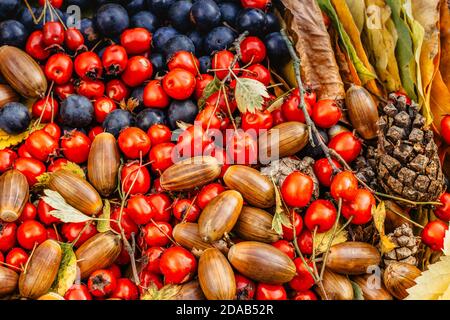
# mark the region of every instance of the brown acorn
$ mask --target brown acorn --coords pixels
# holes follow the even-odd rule
[[[0,175],[0,220],[8,222],[13,222],[19,218],[29,197],[29,185],[25,176],[19,170],[11,169]]]
[[[26,270],[20,275],[19,282],[19,289],[21,296],[33,299],[36,299],[48,292],[55,279],[59,269],[62,257],[62,251],[58,242],[49,239],[40,244],[35,250],[28,263]]]
[[[82,244],[75,252],[80,270],[81,279],[87,278],[93,271],[109,267],[114,262],[121,252],[122,245],[120,236],[115,234],[111,231],[103,233],[99,233],[95,235]]]
[[[202,300],[206,299],[201,288],[198,280],[192,280],[192,281],[182,284],[180,289],[177,293],[172,299],[173,300]]]
[[[47,90],[47,81],[43,71],[36,61],[24,51],[16,47],[4,45],[5,46],[0,47],[0,72],[4,78],[11,86],[16,91],[23,97],[33,99],[33,98],[44,97]]]
[[[203,251],[209,248],[213,248],[213,245],[202,240],[199,233],[199,228],[197,223],[178,223],[173,229],[172,235],[177,243],[189,250],[199,250]]]
[[[198,221],[200,237],[206,242],[212,242],[221,239],[224,235],[232,230],[238,219],[243,205],[243,199],[240,193],[234,190],[228,190],[223,192],[210,201],[200,214]]]
[[[223,180],[228,188],[236,190],[240,192],[245,200],[251,205],[260,208],[267,208],[272,207],[275,203],[275,190],[272,181],[267,177],[263,175],[257,170],[247,166],[239,165],[233,165],[228,168],[224,175]]]
[[[67,203],[87,215],[95,215],[99,213],[103,206],[102,200],[96,189],[84,179],[72,172],[64,169],[51,173],[48,185],[51,190],[56,191],[65,199]]]
[[[267,243],[271,243],[276,241],[281,238],[272,228],[272,224],[273,216],[269,213],[261,209],[247,206],[244,206],[241,212],[238,220],[233,230],[239,237],[245,240],[254,241],[258,241]]]
[[[164,171],[160,178],[160,183],[162,188],[169,191],[177,191],[190,190],[196,187],[199,187],[209,183],[217,179],[220,175],[222,166],[219,163],[216,158],[209,156],[196,156],[198,157],[189,158],[181,161],[174,164]]]
[[[361,242],[344,242],[332,246],[330,250],[326,264],[327,268],[335,272],[350,275],[365,274],[370,266],[375,266],[379,265],[381,258],[379,251],[373,246],[367,243]]]
[[[318,287],[317,291],[322,298],[322,299],[335,300],[353,300],[354,294],[353,288],[351,282],[346,276],[338,274],[326,268],[324,272],[322,281],[323,291],[321,287]]]
[[[10,102],[18,102],[20,99],[19,95],[8,85],[4,84],[0,84],[0,108],[1,108],[6,104]]]
[[[117,181],[120,164],[120,157],[116,139],[111,133],[103,132],[96,136],[91,146],[88,159],[88,179],[101,195],[107,197],[117,188]]]
[[[384,282],[388,291],[396,298],[402,300],[408,296],[408,292],[405,291],[416,284],[414,280],[421,275],[421,271],[416,267],[410,264],[399,262],[391,262],[386,268],[383,275]]]
[[[0,297],[3,297],[8,295],[14,292],[17,286],[19,278],[19,275],[11,269],[4,267],[0,265]]]
[[[236,286],[234,273],[232,268],[224,255],[216,248],[211,248],[206,250],[199,259],[198,268],[198,276],[200,285],[204,294],[208,300],[233,300],[236,294]]]
[[[364,275],[354,276],[352,279],[361,289],[365,300],[392,300],[393,298],[386,288],[382,280],[378,276],[370,274],[366,274],[368,275]]]
[[[228,259],[234,268],[244,275],[256,281],[271,284],[280,284],[288,282],[295,276],[296,268],[292,260],[280,250],[271,245],[254,241],[246,241],[235,244],[231,247],[228,254]]]
[[[308,142],[308,132],[307,127],[304,123],[292,121],[290,122],[285,122],[275,126],[269,130],[261,133],[258,139],[259,146],[258,146],[260,161],[268,164],[270,161],[281,158],[294,155],[306,146]]]

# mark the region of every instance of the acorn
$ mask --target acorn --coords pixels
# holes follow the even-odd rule
[[[204,294],[208,300],[233,300],[236,294],[236,286],[234,273],[232,268],[224,255],[216,248],[211,248],[206,250],[199,259],[198,268],[198,277],[200,285]]]
[[[258,137],[259,149],[259,156],[261,163],[266,163],[267,165],[270,161],[294,155],[306,146],[308,142],[308,132],[307,127],[304,123],[292,121],[290,122],[285,122],[275,126],[267,131],[260,133],[262,134]]]
[[[254,241],[258,241],[268,243],[272,243],[279,240],[281,237],[273,230],[272,225],[273,216],[269,213],[261,209],[247,206],[244,206],[241,212],[238,220],[233,230],[239,237],[245,240]]]
[[[223,177],[224,182],[228,188],[236,190],[240,192],[245,200],[251,205],[260,208],[267,208],[272,207],[275,203],[275,190],[272,181],[267,177],[263,175],[257,170],[247,166],[239,165],[233,165],[228,168]]]
[[[19,282],[19,289],[21,296],[33,299],[35,299],[47,293],[51,287],[57,275],[60,265],[62,257],[62,251],[60,245],[56,241],[49,239],[40,244],[35,250],[28,263],[26,270],[20,275]]]
[[[8,222],[16,221],[20,216],[29,198],[29,185],[25,176],[19,170],[11,169],[0,175],[0,220]]]
[[[15,91],[25,98],[34,99],[39,97],[44,98],[48,86],[46,78],[42,69],[36,61],[24,51],[15,47],[5,45],[0,48],[0,72],[4,78]]]
[[[84,179],[70,171],[64,169],[51,173],[48,185],[51,190],[56,191],[65,199],[67,203],[83,213],[89,215],[95,215],[99,213],[103,206],[102,200],[95,188]]]
[[[115,234],[111,231],[108,231],[104,233],[99,233],[95,235],[82,244],[75,252],[80,270],[80,275],[82,279],[86,278],[94,271],[99,269],[108,268],[116,260],[120,253],[122,248],[121,239],[119,235]]]
[[[202,300],[206,299],[201,288],[198,280],[193,280],[182,285],[181,284],[180,289],[177,293],[172,299],[173,300]]]
[[[87,167],[88,169],[88,178],[91,183],[102,196],[107,197],[117,188],[117,181],[120,164],[120,157],[116,139],[111,133],[103,132],[96,136],[91,146],[89,154]]]
[[[384,282],[388,291],[396,298],[402,300],[408,296],[408,292],[405,291],[416,284],[414,280],[421,275],[421,271],[413,265],[405,263],[399,262],[391,262],[386,268],[383,275]]]
[[[19,276],[17,273],[10,269],[2,266],[0,264],[0,297],[3,297],[8,295],[12,293],[16,290],[17,284],[18,284]]]
[[[162,188],[168,191],[181,191],[188,190],[205,185],[217,179],[220,175],[222,166],[215,157],[208,156],[199,156],[191,158],[185,159],[174,164],[164,171],[160,178],[160,184]]]
[[[38,298],[37,300],[66,300],[62,296],[54,292],[50,292],[48,293],[43,295]]]
[[[365,274],[370,266],[379,265],[381,258],[379,251],[373,246],[367,243],[361,242],[344,242],[331,246],[326,264],[327,268],[335,272],[350,275]]]
[[[0,84],[0,108],[1,108],[6,104],[10,102],[18,102],[20,99],[19,95],[8,85],[4,84]]]
[[[172,233],[173,237],[177,243],[189,250],[199,250],[203,251],[210,248],[213,248],[213,245],[209,243],[203,241],[199,233],[199,228],[197,223],[191,223],[188,222],[184,223],[180,223],[175,226]]]
[[[401,226],[402,224],[406,224],[412,228],[412,223],[406,219],[411,219],[410,215],[404,208],[399,206],[398,204],[393,201],[389,200],[385,200],[386,217],[385,218],[385,227],[386,233],[393,232],[396,228]],[[401,214],[402,216],[398,215]]]
[[[245,276],[259,282],[274,284],[280,284],[288,282],[295,276],[296,268],[293,262],[285,253],[271,245],[254,241],[246,241],[235,244],[231,247],[228,254],[228,259],[233,267]]]
[[[223,192],[210,201],[206,207],[202,211],[198,219],[199,231],[200,236],[203,241],[211,243],[220,239],[224,236],[225,233],[229,233],[233,228],[237,221],[243,205],[243,199],[241,194],[234,190],[228,190]]]
[[[369,92],[363,87],[352,84],[346,93],[345,102],[347,109],[347,113],[353,126],[356,130],[364,139],[369,140],[377,137],[379,116],[378,112],[377,105]]]
[[[346,276],[338,274],[326,268],[324,271],[323,276],[322,282],[323,288],[318,287],[317,291],[320,296],[324,299],[333,300],[353,300],[354,296],[354,293],[352,285],[350,281]]]
[[[363,275],[355,276],[351,279],[361,288],[363,296],[365,300],[392,300],[393,298],[386,288],[383,282],[380,278],[375,275],[371,274],[366,274],[368,275]]]

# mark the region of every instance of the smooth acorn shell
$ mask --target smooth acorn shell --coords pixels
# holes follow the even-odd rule
[[[90,182],[101,195],[105,197],[109,196],[117,187],[117,181],[120,164],[120,155],[115,137],[109,133],[105,132],[96,136],[91,146],[88,159],[88,178]]]
[[[47,81],[43,71],[34,59],[22,50],[15,47],[5,45],[0,48],[0,72],[11,87],[23,97],[33,99],[33,98],[44,97],[47,90]]]
[[[289,257],[280,250],[269,244],[253,241],[245,241],[236,244],[231,247],[228,254],[228,258],[232,266],[242,274],[256,281],[271,284],[280,284],[288,282],[295,276],[296,270],[294,263]]]
[[[353,300],[354,296],[353,288],[351,283],[349,279],[345,276],[331,271],[332,270],[325,269],[322,281],[324,292],[320,287],[316,290],[323,299],[334,300]]]
[[[386,288],[382,280],[383,279],[376,279],[378,283],[375,283],[372,278],[377,276],[375,275],[370,274],[366,275],[354,276],[352,279],[361,289],[365,300],[392,300],[393,298]]]
[[[224,175],[223,180],[228,188],[236,190],[240,192],[245,200],[251,205],[260,208],[267,208],[272,207],[275,203],[275,190],[272,181],[267,177],[263,175],[257,170],[247,166],[239,165],[233,165],[228,168]]]
[[[107,268],[112,265],[119,255],[122,249],[122,245],[120,236],[115,234],[111,231],[97,234],[89,239],[80,246],[75,252],[80,270],[81,279],[87,278],[93,271],[100,269]]]
[[[173,300],[205,300],[205,297],[201,288],[198,280],[193,280],[189,282],[181,285],[181,287],[177,294],[171,299]]]
[[[281,238],[272,228],[272,224],[273,216],[269,213],[261,209],[247,206],[244,206],[241,212],[238,220],[233,230],[239,237],[245,240],[254,241],[258,241],[267,243],[271,243],[276,241]]]
[[[386,200],[385,203],[386,214],[385,221],[385,229],[386,233],[393,232],[396,228],[401,226],[402,224],[406,224],[412,227],[411,221],[406,220],[411,218],[409,213],[403,208],[393,201],[389,200]],[[402,217],[402,216],[408,218],[406,219]],[[398,215],[400,214],[403,216]]]
[[[10,269],[0,265],[0,297],[3,297],[8,295],[12,293],[16,290],[17,284],[18,284],[19,276],[17,273]]]
[[[208,300],[233,300],[236,294],[236,286],[234,273],[232,268],[224,255],[216,248],[211,248],[206,250],[199,259],[198,270],[198,277],[200,285],[204,294]]]
[[[212,242],[221,239],[224,235],[232,230],[238,219],[243,205],[243,199],[241,194],[234,190],[228,190],[223,192],[210,201],[206,207],[202,211],[198,220],[200,238],[207,242]]]
[[[388,291],[396,298],[402,300],[408,296],[408,292],[405,291],[416,284],[414,280],[421,275],[421,271],[416,267],[412,265],[406,263],[396,262],[391,262],[386,268],[383,275],[384,282]]]
[[[43,295],[38,298],[37,300],[66,300],[62,296],[54,292],[50,292],[48,293]]]
[[[10,102],[18,102],[20,99],[19,95],[11,88],[11,86],[4,84],[0,84],[0,108],[1,108],[6,104]]]
[[[36,299],[48,292],[55,279],[58,272],[62,256],[62,251],[60,245],[55,240],[46,240],[37,247],[30,259],[26,270],[20,275],[19,282],[19,289],[21,296],[33,299]]]
[[[172,234],[176,242],[185,248],[189,250],[201,250],[203,251],[210,248],[213,248],[213,245],[202,240],[199,231],[199,227],[197,223],[192,223],[186,222],[188,223],[180,223],[175,226],[173,230]]]
[[[346,92],[345,102],[347,109],[347,113],[354,128],[364,139],[369,140],[377,137],[378,129],[378,122],[379,118],[377,106],[370,93],[363,87],[352,85]]]
[[[220,176],[221,170],[221,166],[215,157],[208,156],[196,156],[198,157],[189,158],[181,161],[174,164],[164,171],[160,178],[160,183],[162,188],[168,191],[181,191],[188,190],[205,185],[215,180]]]
[[[75,174],[67,170],[59,170],[51,174],[48,185],[51,190],[56,191],[65,199],[67,203],[87,215],[95,215],[100,212],[103,206],[102,200],[99,194],[92,185],[87,182],[86,180]]]
[[[271,161],[285,157],[294,155],[306,146],[308,142],[308,133],[307,126],[303,123],[294,121],[282,123],[264,132],[258,137],[259,149],[259,156],[261,163],[267,164]]]
[[[29,197],[29,186],[26,177],[20,171],[13,169],[7,171],[0,176],[0,220],[8,222],[13,222],[19,218]]]
[[[331,247],[326,264],[327,268],[335,272],[345,274],[352,275],[363,274],[367,272],[368,267],[380,265],[381,257],[379,251],[373,246],[367,243],[361,242],[343,242],[335,245]]]

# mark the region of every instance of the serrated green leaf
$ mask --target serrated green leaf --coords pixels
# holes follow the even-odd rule
[[[220,80],[216,77],[214,77],[214,78],[205,88],[203,92],[202,96],[198,101],[198,105],[201,109],[204,106],[207,99],[216,92],[220,90],[221,86],[221,84]]]
[[[353,289],[354,295],[353,301],[354,300],[365,300],[363,294],[361,287],[355,282],[350,280]]]
[[[236,78],[235,97],[237,105],[240,112],[243,113],[247,112],[254,113],[258,110],[261,110],[264,104],[264,98],[269,98],[269,95],[265,86],[261,82],[254,79],[246,78]]]
[[[76,279],[77,271],[77,260],[71,244],[65,243],[60,244],[62,251],[62,257],[57,276],[50,290],[50,291],[55,292],[62,296],[66,293],[68,289],[72,286]]]
[[[146,291],[141,295],[141,300],[170,300],[178,294],[181,288],[181,286],[177,285],[173,285],[169,284],[165,286],[158,290],[158,289],[154,283],[151,283],[150,287],[148,287]]]
[[[57,192],[49,189],[45,189],[44,192],[45,196],[42,197],[43,201],[55,209],[49,212],[53,217],[57,218],[63,222],[68,223],[74,222],[75,223],[86,222],[92,220],[92,218],[84,214],[78,210],[66,203],[65,199]]]
[[[110,203],[106,198],[104,201],[104,205],[102,210],[102,214],[98,217],[99,219],[97,222],[97,231],[101,233],[109,231],[111,229],[110,224]]]

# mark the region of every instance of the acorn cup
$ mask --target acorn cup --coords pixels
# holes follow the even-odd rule
[[[18,102],[20,99],[19,95],[8,85],[4,84],[0,84],[0,108],[1,108],[6,104],[10,102]]]
[[[16,289],[18,283],[19,277],[19,275],[11,269],[4,267],[0,265],[0,298],[8,295],[13,293]]]
[[[20,216],[29,197],[29,185],[25,176],[20,171],[13,169],[7,171],[0,176],[0,220],[8,222],[16,221]]]
[[[365,300],[393,300],[393,298],[386,288],[382,280],[374,274],[369,274],[365,275],[355,276],[351,279],[361,288],[363,296]]]
[[[245,240],[254,241],[258,241],[266,243],[272,243],[279,240],[281,238],[272,228],[272,224],[273,216],[269,213],[261,209],[247,206],[244,206],[241,212],[238,220],[233,230],[239,237]]]
[[[245,276],[253,280],[260,282],[272,284],[282,284],[290,281],[295,276],[296,268],[292,260],[280,250],[271,245],[254,241],[245,241],[236,244],[231,247],[228,254],[228,259],[233,267]]]
[[[334,300],[353,300],[354,296],[354,293],[352,285],[350,281],[346,276],[338,274],[327,269],[325,269],[322,280],[323,290],[318,286],[317,292],[323,299]]]
[[[174,164],[164,171],[160,178],[160,183],[162,188],[168,191],[181,191],[188,190],[205,185],[217,179],[220,175],[222,165],[218,162],[216,158],[209,156],[198,156],[191,158],[185,159]]]
[[[95,215],[99,213],[103,206],[102,200],[96,189],[84,179],[77,175],[65,169],[51,173],[48,185],[51,190],[56,191],[63,197],[68,204],[85,214],[90,215]]]
[[[15,47],[5,45],[0,48],[0,72],[12,88],[25,98],[34,99],[40,97],[44,97],[47,90],[47,81],[43,71],[36,61],[24,51]]]
[[[28,263],[26,270],[20,275],[19,282],[19,289],[21,296],[33,299],[35,299],[47,293],[51,287],[55,279],[58,272],[62,257],[62,251],[60,245],[55,240],[47,240],[40,244],[35,250]]]
[[[267,177],[263,175],[257,170],[247,166],[239,165],[233,165],[228,168],[223,177],[224,182],[228,188],[239,191],[242,195],[246,202],[253,206],[260,208],[267,208],[272,207],[275,203],[275,190],[272,181]]]
[[[225,233],[229,233],[235,225],[239,217],[243,204],[243,199],[241,194],[234,190],[228,190],[223,192],[210,201],[206,207],[202,211],[198,220],[200,238],[204,241],[210,243],[221,239]]]
[[[263,163],[268,163],[273,160],[279,159],[288,156],[294,155],[306,146],[308,142],[308,132],[307,127],[304,123],[292,121],[290,122],[285,122],[273,127],[269,130],[264,132],[258,137],[260,161]]]
[[[361,242],[344,242],[332,246],[330,250],[326,264],[327,268],[335,272],[350,275],[365,274],[370,266],[375,266],[379,265],[381,258],[379,251],[373,246],[367,243]]]
[[[347,109],[347,113],[353,126],[356,130],[364,139],[369,140],[377,137],[378,131],[378,124],[379,116],[377,106],[371,95],[365,88],[353,84],[346,92],[345,102]]]
[[[115,234],[111,231],[108,231],[104,233],[99,233],[89,239],[80,246],[75,252],[80,270],[80,275],[82,279],[86,278],[95,270],[106,268],[112,265],[119,255],[122,249],[122,245],[120,236]]]
[[[402,300],[408,296],[408,292],[405,291],[416,284],[414,280],[421,275],[421,271],[413,265],[405,263],[399,262],[391,262],[386,268],[383,275],[384,282],[388,291],[396,298]]]
[[[224,255],[216,248],[211,248],[206,250],[199,259],[198,270],[198,277],[200,285],[204,294],[208,300],[233,300],[236,294],[236,286],[234,273],[232,268]]]
[[[177,293],[172,299],[173,300],[204,300],[205,298],[204,294],[200,286],[200,284],[198,280],[192,280],[192,281],[182,284],[180,289]]]
[[[88,179],[101,195],[105,197],[109,196],[117,188],[117,181],[120,164],[120,155],[115,137],[109,133],[105,132],[96,136],[91,146],[89,154],[87,167],[88,169]]]

